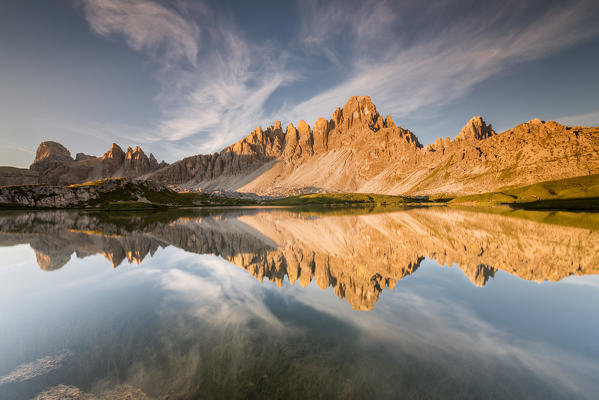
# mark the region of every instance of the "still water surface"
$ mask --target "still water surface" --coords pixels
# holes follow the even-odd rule
[[[404,398],[408,399],[483,398],[595,399],[599,390],[599,214],[456,210],[441,208],[391,211],[361,210],[323,214],[311,211],[296,212],[284,209],[206,210],[148,213],[84,213],[67,211],[0,214],[0,399],[63,398],[191,399],[200,398]]]

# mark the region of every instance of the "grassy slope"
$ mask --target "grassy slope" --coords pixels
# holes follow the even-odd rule
[[[599,210],[599,174],[543,182],[516,188],[507,189],[502,191],[457,197],[451,200],[450,203],[457,204],[473,203],[478,204],[509,204],[516,208],[535,209],[563,209],[586,210]]]
[[[537,210],[517,209],[507,206],[496,205],[489,207],[482,206],[478,207],[471,207],[456,205],[451,207],[463,211],[482,213],[507,216],[506,217],[522,219],[540,223],[564,226],[568,226],[594,230],[599,229],[599,213],[588,213],[574,212],[577,210]]]

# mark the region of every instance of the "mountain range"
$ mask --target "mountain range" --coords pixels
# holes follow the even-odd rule
[[[78,153],[74,159],[65,147],[55,142],[40,143],[34,162],[29,169],[0,167],[0,185],[39,184],[66,185],[112,177],[124,177],[161,183],[180,191],[215,191],[236,192],[266,196],[281,196],[317,192],[360,192],[418,196],[450,196],[480,193],[538,182],[599,173],[599,127],[568,127],[552,121],[531,120],[499,134],[479,116],[471,118],[452,141],[449,137],[437,139],[432,145],[423,146],[412,132],[397,125],[390,116],[382,117],[368,96],[355,96],[342,107],[335,110],[330,119],[320,118],[311,126],[302,120],[296,126],[289,124],[284,130],[278,121],[263,130],[260,126],[246,137],[217,153],[191,156],[171,164],[159,163],[151,153],[148,157],[140,147],[130,148],[125,153],[116,143],[103,155],[99,157]]]

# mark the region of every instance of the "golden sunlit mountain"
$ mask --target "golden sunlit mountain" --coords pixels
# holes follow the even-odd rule
[[[389,116],[382,118],[369,96],[357,96],[349,99],[343,108],[337,108],[329,119],[320,118],[310,127],[303,119],[296,127],[290,123],[284,131],[279,121],[263,130],[260,126],[243,139],[217,153],[192,156],[172,164],[158,163],[153,155],[147,156],[140,147],[125,152],[116,144],[100,158],[79,153],[74,160],[67,149],[55,142],[43,142],[38,149],[35,160],[29,170],[6,168],[0,170],[0,185],[39,183],[64,185],[111,177],[125,177],[159,182],[181,191],[191,190],[239,192],[264,196],[281,196],[310,192],[358,192],[403,195],[461,195],[487,192],[510,186],[520,186],[545,181],[599,173],[599,128],[568,127],[554,122],[535,119],[498,134],[479,116],[471,118],[453,140],[440,138],[424,148],[412,132],[399,126]]]

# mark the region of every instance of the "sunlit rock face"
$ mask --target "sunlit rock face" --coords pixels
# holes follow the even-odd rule
[[[281,286],[286,278],[292,284],[306,286],[313,281],[322,289],[330,287],[355,310],[371,310],[375,305],[381,292],[387,288],[393,289],[398,281],[417,270],[425,256],[447,266],[457,265],[476,286],[484,286],[500,269],[524,279],[540,282],[547,280],[556,281],[568,276],[599,273],[599,221],[594,214],[562,213],[554,220],[551,213],[527,212],[509,212],[505,215],[444,208],[429,208],[369,214],[328,216],[297,213],[285,210],[240,210],[223,214],[203,211],[203,215],[193,211],[136,216],[125,219],[100,218],[92,214],[58,211],[0,216],[0,245],[9,246],[28,242],[34,251],[40,268],[48,271],[58,269],[69,262],[73,254],[80,258],[102,253],[114,268],[124,263],[140,263],[162,247],[174,246],[192,253],[217,255],[246,270],[260,281],[267,279]]]
[[[472,118],[471,118],[456,137],[456,141],[463,140],[467,140],[471,141],[482,140],[492,136],[496,135],[495,131],[493,130],[491,125],[487,125],[481,116],[477,116]]]
[[[459,132],[439,132],[440,138],[423,148],[415,135],[388,116],[381,115],[369,96],[353,96],[329,117],[320,117],[315,122],[300,120],[295,127],[291,122],[284,130],[279,120],[264,128],[259,126],[239,141],[215,153],[194,155],[172,163],[158,162],[151,153],[148,157],[140,147],[124,149],[115,144],[102,156],[96,157],[79,153],[74,160],[68,149],[56,142],[41,142],[30,170],[0,168],[0,185],[34,183],[64,185],[112,177],[123,177],[154,181],[170,185],[178,190],[233,191],[262,196],[281,196],[312,192],[354,192],[405,195],[445,195],[450,196],[488,192],[508,186],[520,186],[545,181],[599,173],[599,127],[568,127],[552,121],[531,120],[499,134],[480,116],[472,117]]]
[[[192,156],[150,174],[151,178],[185,189],[219,190],[236,191],[268,196],[292,195],[297,193],[338,191],[417,195],[455,195],[487,192],[511,185],[523,185],[549,180],[599,173],[599,128],[567,127],[552,121],[531,120],[499,134],[480,116],[472,117],[459,132],[438,132],[444,136],[424,148],[413,133],[394,122],[390,116],[382,117],[369,96],[354,96],[342,107],[336,109],[329,118],[321,117],[311,124],[302,120],[296,126],[289,124],[283,132],[279,121],[266,128],[259,127],[238,142],[214,154]]]
[[[265,129],[259,127],[241,140],[218,153],[188,157],[150,175],[151,179],[177,185],[180,189],[231,190],[267,195],[280,195],[322,190],[340,190],[353,191],[393,164],[395,168],[414,164],[419,156],[421,146],[413,133],[394,124],[390,116],[384,120],[368,96],[356,96],[349,99],[345,106],[336,110],[330,119],[320,118],[311,126],[303,120],[296,125],[289,124],[283,132],[279,120]]]

